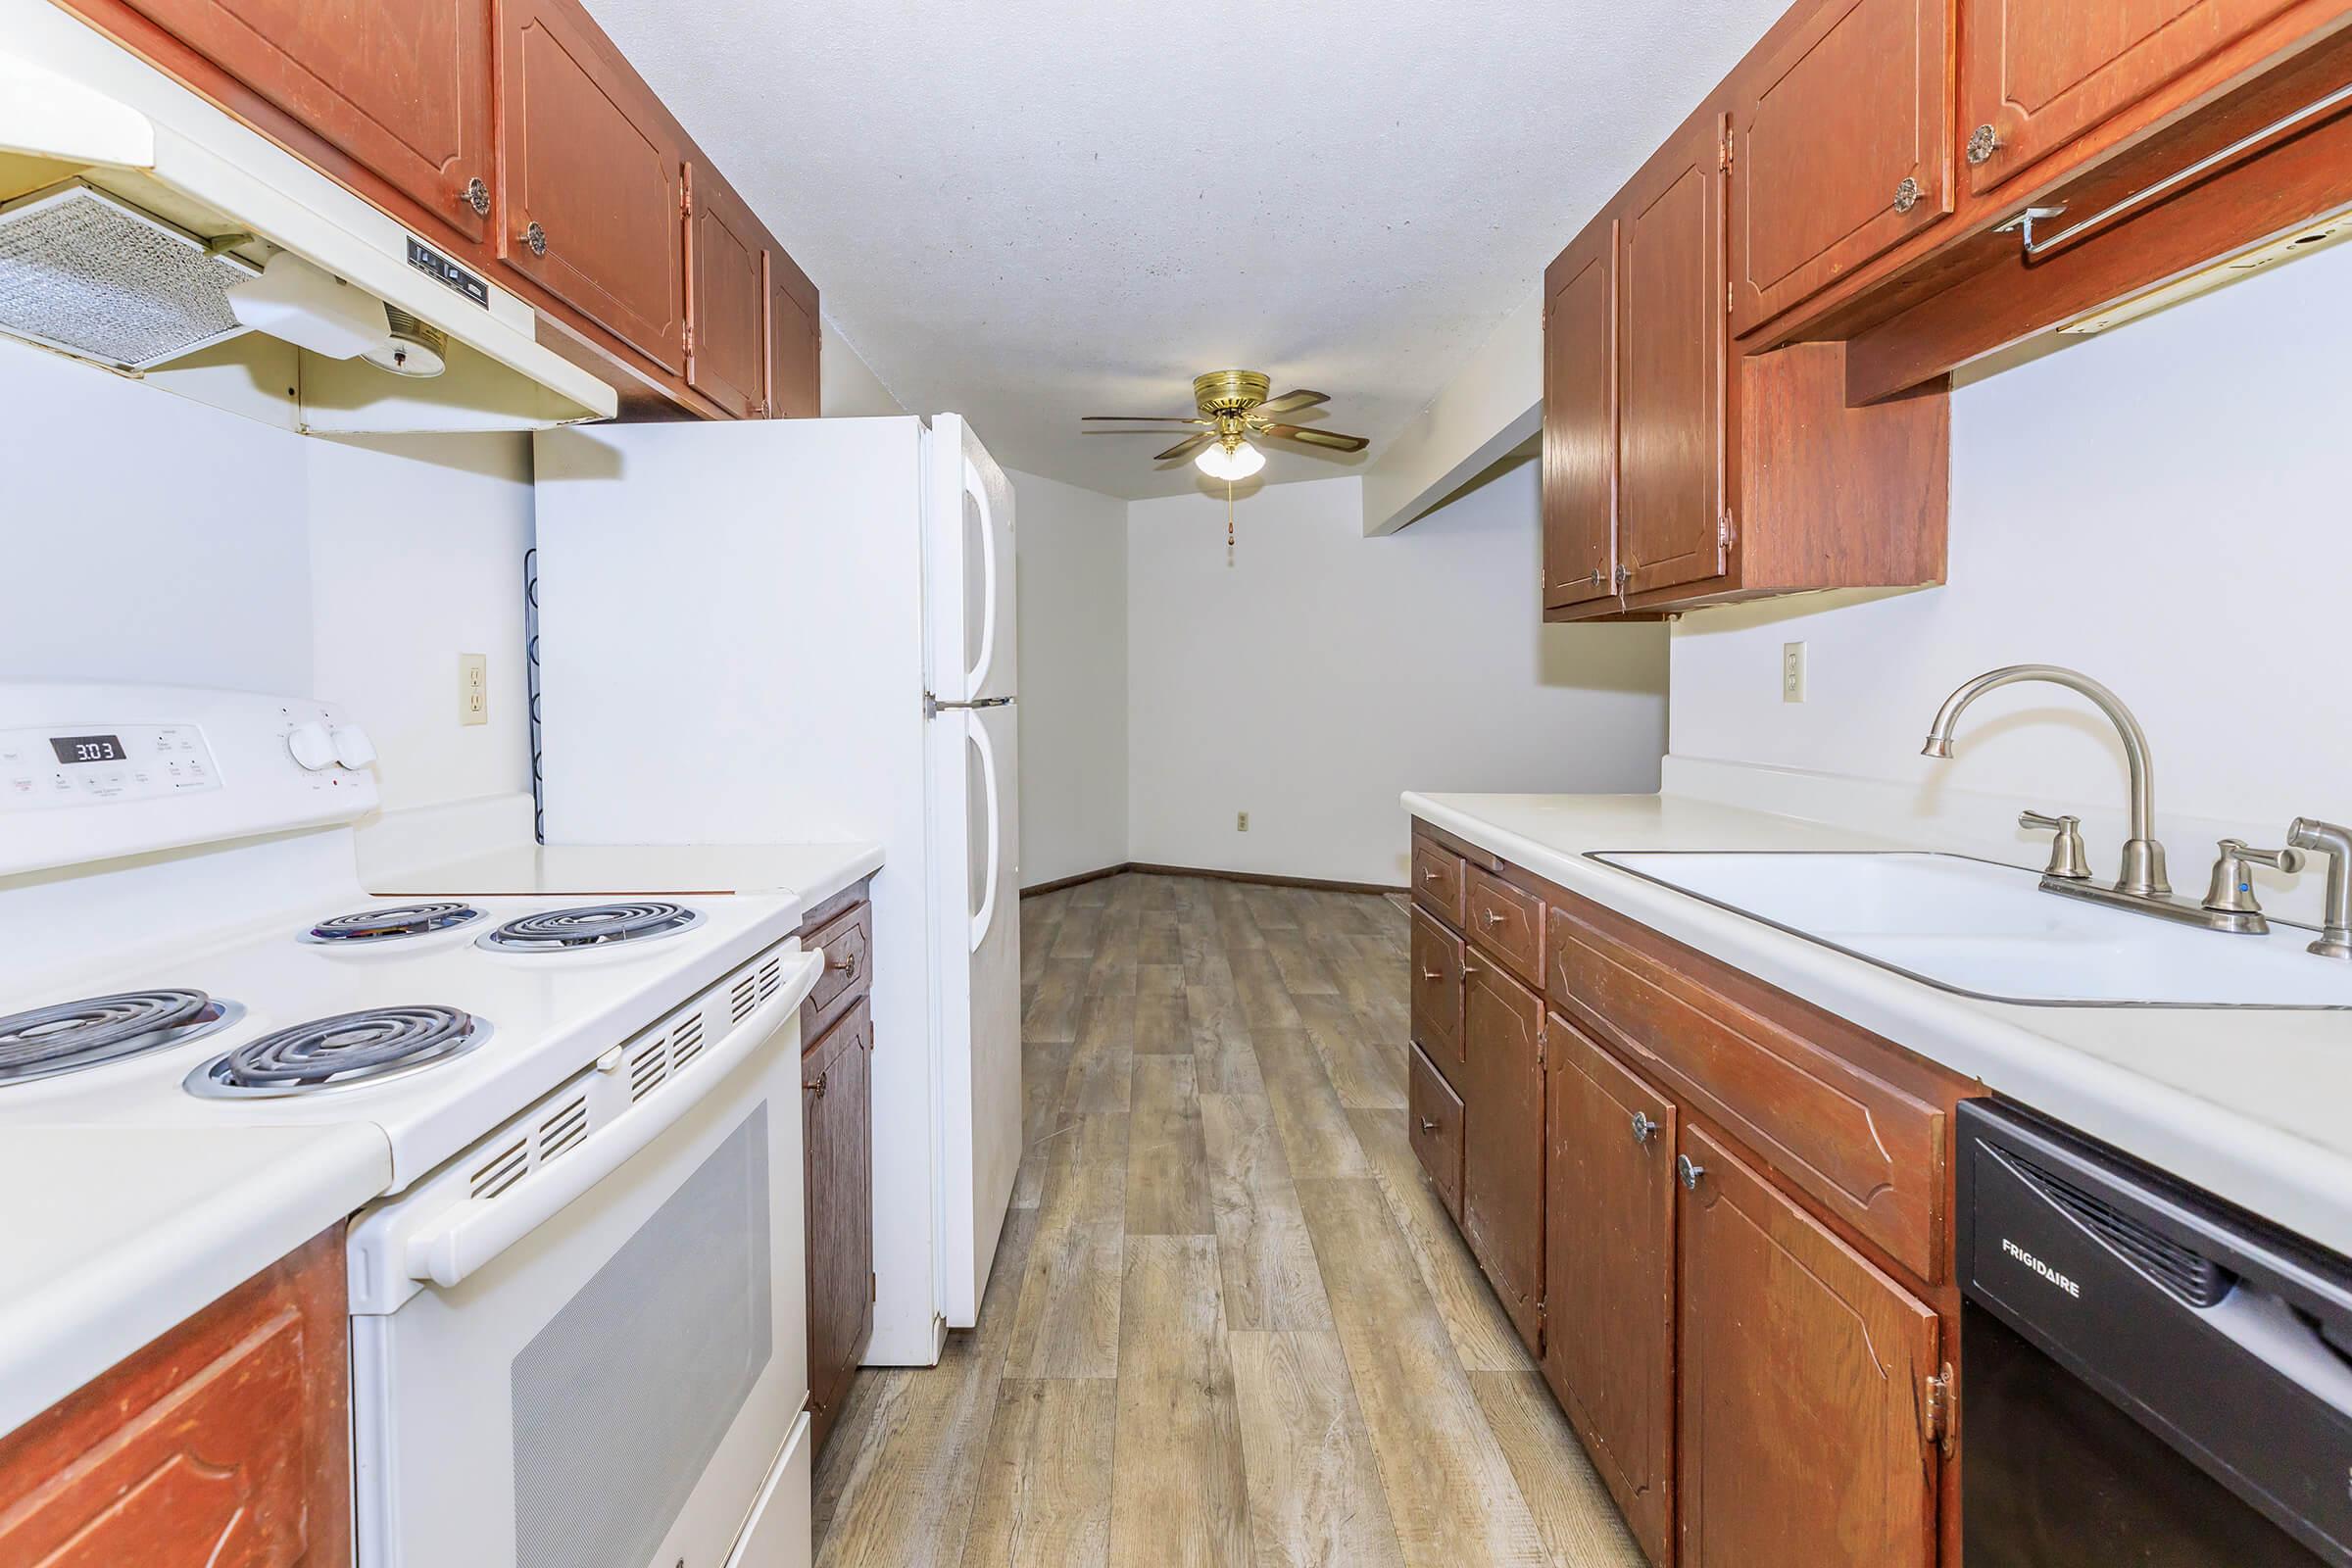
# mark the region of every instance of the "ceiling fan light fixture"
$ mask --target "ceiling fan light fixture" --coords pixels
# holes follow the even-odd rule
[[[1259,472],[1265,466],[1265,456],[1249,442],[1236,440],[1211,444],[1199,453],[1193,461],[1200,469],[1213,478],[1233,482],[1248,478]]]

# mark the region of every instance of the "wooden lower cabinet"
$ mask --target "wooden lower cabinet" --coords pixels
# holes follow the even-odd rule
[[[1671,1559],[1674,1404],[1677,1108],[1554,1012],[1548,1023],[1548,1161],[1546,1199],[1544,1375],[1640,1544],[1655,1563]]]
[[[1678,1494],[1682,1568],[1931,1568],[1937,1560],[1938,1459],[1934,1423],[1942,1405],[1940,1322],[1935,1309],[1915,1298],[1777,1190],[1721,1139],[1686,1126],[1678,1165],[1685,1186],[1680,1222],[1681,1394]]]
[[[871,907],[862,882],[812,909],[798,934],[804,948],[823,953],[826,970],[802,1010],[806,1252],[809,1396],[812,1452],[827,1441],[870,1338],[874,1298],[872,1124]]]
[[[1544,1135],[1544,1013],[1542,1000],[1480,953],[1468,964],[1465,988],[1463,1055],[1456,1084],[1463,1106],[1463,1170],[1459,1224],[1518,1333],[1532,1351],[1540,1349],[1542,1335]]]
[[[64,1568],[346,1568],[351,1555],[348,1328],[343,1231],[338,1224],[0,1441],[0,1564]]]

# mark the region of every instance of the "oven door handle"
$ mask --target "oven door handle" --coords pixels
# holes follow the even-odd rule
[[[407,1236],[402,1253],[408,1278],[453,1289],[555,1216],[661,1136],[705,1097],[672,1091],[648,1096],[591,1133],[576,1150],[491,1198],[463,1200],[427,1216]],[[793,1019],[824,967],[821,950],[805,953],[776,994],[703,1055],[692,1074],[701,1084],[712,1084],[766,1044]]]

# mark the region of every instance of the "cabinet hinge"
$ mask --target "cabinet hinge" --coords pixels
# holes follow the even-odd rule
[[[692,218],[694,210],[692,188],[690,183],[683,186],[681,190],[681,217]]]
[[[1736,525],[1732,514],[1727,508],[1719,514],[1718,540],[1719,549],[1728,552],[1734,545],[1736,538]]]
[[[1548,1025],[1540,1026],[1536,1039],[1537,1054],[1537,1063],[1540,1068],[1547,1065]],[[1537,1308],[1540,1315],[1544,1309],[1540,1301]]]
[[[694,324],[690,321],[683,325],[683,351],[690,359],[694,352]]]
[[[869,1302],[878,1301],[878,1276],[869,1272]]]
[[[1948,1455],[1953,1442],[1954,1412],[1957,1397],[1952,1365],[1946,1361],[1936,1375],[1926,1378],[1921,1413],[1924,1437],[1928,1443],[1937,1446]]]
[[[1727,128],[1719,143],[1719,172],[1729,172],[1734,164],[1733,135]]]

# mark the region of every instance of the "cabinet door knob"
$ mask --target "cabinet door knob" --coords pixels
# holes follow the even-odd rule
[[[837,957],[827,955],[826,967],[831,970],[855,974],[858,964],[858,956],[854,951]]]
[[[1677,1154],[1676,1163],[1677,1176],[1686,1190],[1694,1192],[1700,1178],[1705,1172],[1705,1168],[1690,1159],[1688,1155]]]
[[[804,1085],[805,1091],[820,1099],[825,1095],[830,1073],[822,1074],[814,1084]]]
[[[1421,971],[1422,979],[1427,982],[1437,982],[1443,978],[1442,971],[1425,969]]]
[[[1982,166],[1991,159],[2000,146],[2000,139],[1994,126],[1989,123],[1982,123],[1974,129],[1966,145],[1965,155],[1970,166]]]
[[[1636,1145],[1645,1146],[1654,1138],[1660,1129],[1660,1124],[1642,1111],[1636,1111],[1631,1118],[1631,1129]]]
[[[1424,876],[1424,882],[1435,884],[1441,880],[1441,872],[1433,868],[1425,871]]]
[[[523,235],[523,242],[535,257],[544,258],[548,248],[548,240],[546,232],[541,224],[535,220],[528,223]]]
[[[1921,198],[1921,188],[1915,178],[1907,176],[1898,183],[1893,205],[1897,214],[1906,214],[1917,206]]]
[[[460,202],[470,209],[478,216],[487,216],[491,205],[488,187],[478,175],[470,178],[459,195]]]
[[[1419,1127],[1424,1135],[1431,1135],[1437,1132],[1439,1125],[1437,1121],[1425,1117],[1419,1119]]]
[[[1491,927],[1502,923],[1504,916],[1501,912],[1492,909],[1483,911],[1483,918],[1486,924]]]

